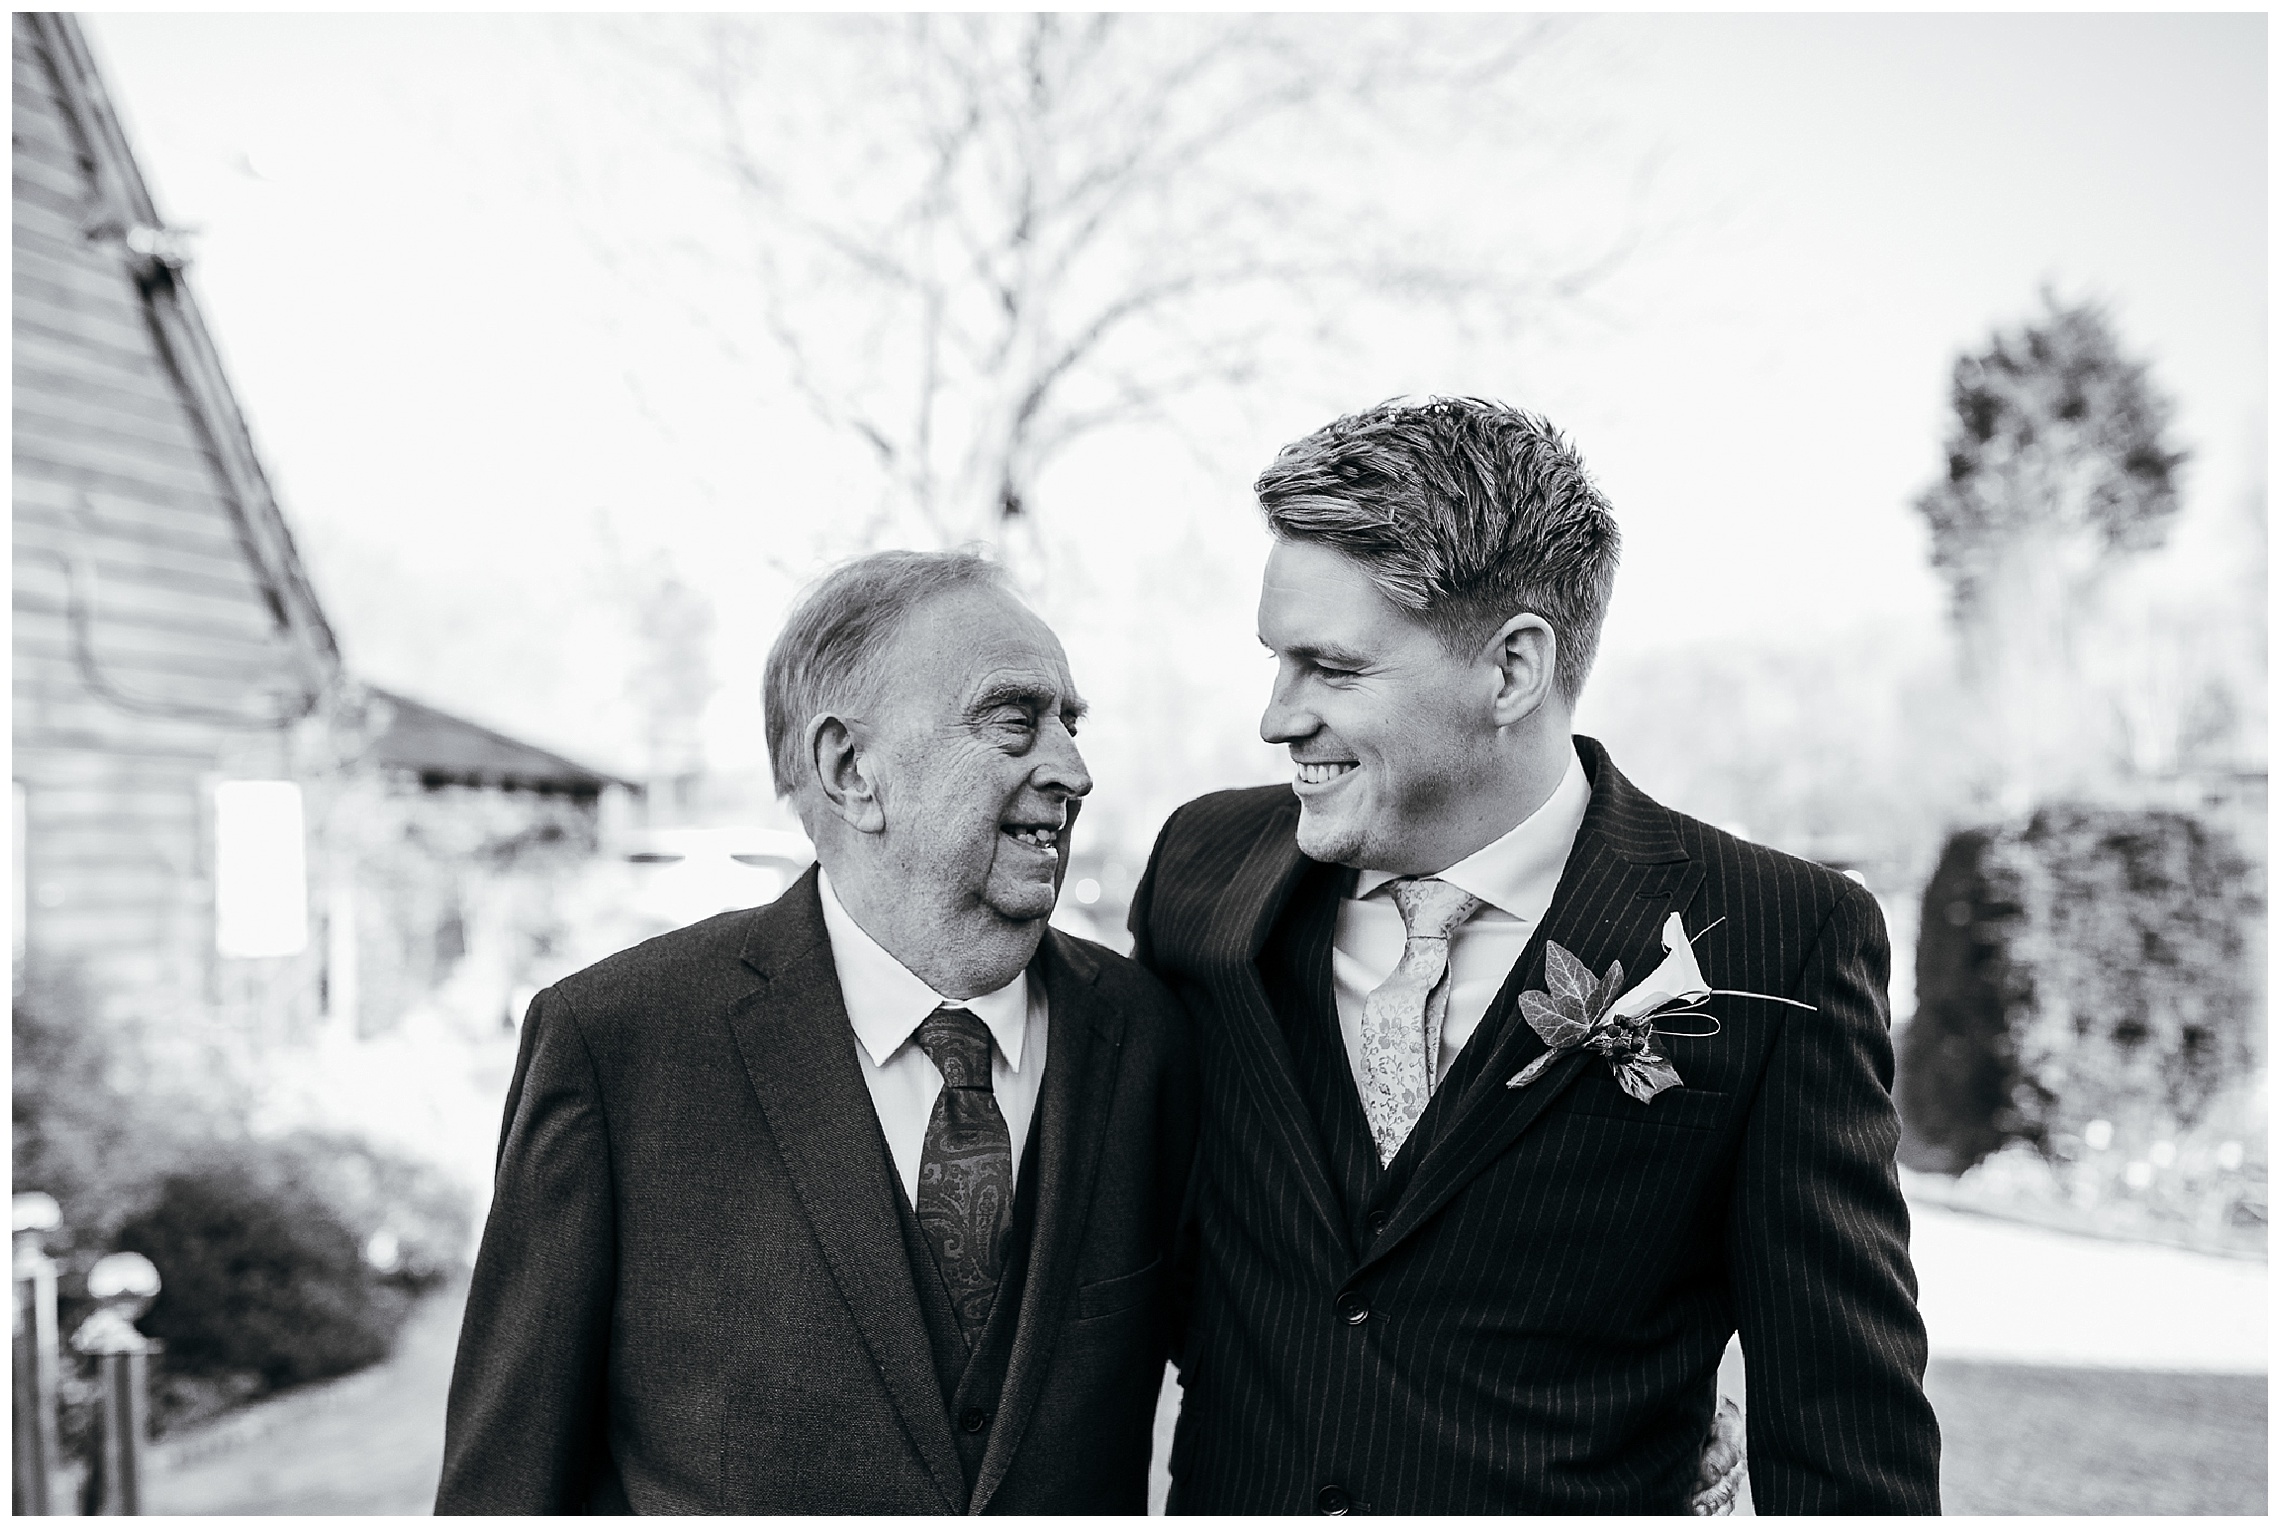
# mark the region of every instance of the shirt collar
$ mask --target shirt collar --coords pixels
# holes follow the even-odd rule
[[[1438,873],[1435,878],[1462,888],[1486,904],[1524,921],[1540,917],[1554,894],[1590,801],[1590,783],[1571,744],[1564,773],[1548,800],[1504,835]],[[1399,877],[1390,872],[1363,869],[1357,879],[1353,896],[1365,898]]]
[[[1021,972],[1003,988],[968,1000],[951,1000],[937,993],[860,928],[838,899],[827,872],[819,870],[818,885],[823,914],[844,1003],[856,1037],[874,1066],[884,1066],[930,1014],[943,1005],[967,1008],[983,1021],[1009,1067],[1019,1073],[1028,1011],[1027,971]]]

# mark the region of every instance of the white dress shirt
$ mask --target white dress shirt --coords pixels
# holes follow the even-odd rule
[[[1436,875],[1481,899],[1481,906],[1450,935],[1448,1002],[1433,1074],[1437,1084],[1477,1028],[1549,908],[1589,803],[1590,784],[1571,745],[1566,770],[1551,795],[1538,809],[1504,835]],[[1407,933],[1398,907],[1384,888],[1398,876],[1367,869],[1359,874],[1352,896],[1341,900],[1332,955],[1332,974],[1339,1024],[1357,1083],[1366,1078],[1361,1023],[1368,995],[1389,977],[1403,955]]]
[[[919,1024],[944,1004],[970,1009],[992,1033],[992,1087],[1010,1133],[1014,1182],[1018,1182],[1024,1147],[1047,1058],[1047,1007],[1042,985],[1033,988],[1025,971],[997,991],[966,1000],[951,1000],[936,993],[863,930],[839,902],[827,872],[819,872],[818,882],[824,920],[859,1063],[883,1134],[909,1200],[915,1205],[923,1142],[934,1104],[942,1089],[942,1075],[914,1037]]]

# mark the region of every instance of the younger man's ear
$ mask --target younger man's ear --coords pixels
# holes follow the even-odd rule
[[[876,833],[884,830],[884,814],[874,781],[867,770],[861,744],[845,721],[826,714],[812,719],[808,729],[808,749],[819,787],[831,810],[857,832]]]
[[[1489,642],[1487,660],[1499,675],[1491,713],[1497,726],[1505,727],[1524,720],[1539,710],[1554,693],[1559,640],[1547,621],[1537,614],[1523,613],[1506,622]]]

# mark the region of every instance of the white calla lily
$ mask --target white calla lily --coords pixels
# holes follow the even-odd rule
[[[1673,912],[1665,923],[1662,936],[1666,952],[1665,960],[1610,1006],[1609,1013],[1615,1017],[1636,1018],[1668,1006],[1696,1004],[1713,993],[1697,964],[1691,942],[1684,930],[1680,914]]]

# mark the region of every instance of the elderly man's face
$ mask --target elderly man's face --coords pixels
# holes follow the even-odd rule
[[[1073,738],[1082,710],[1061,645],[1044,622],[1006,593],[970,588],[933,599],[911,614],[891,648],[880,699],[871,719],[871,767],[886,821],[884,846],[910,896],[932,898],[942,917],[970,917],[980,907],[1015,923],[1043,919],[1052,911],[1068,860],[1070,829],[1092,782]]]

